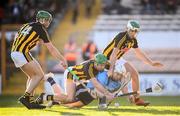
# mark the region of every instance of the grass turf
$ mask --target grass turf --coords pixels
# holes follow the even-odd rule
[[[125,98],[120,98],[115,101],[120,101],[120,107],[116,108],[118,107],[113,106],[113,102],[112,105],[106,111],[102,111],[98,110],[96,105],[97,103],[97,101],[95,101],[89,105],[80,109],[71,109],[61,106],[54,106],[54,107],[42,110],[29,110],[24,107],[20,104],[17,103],[17,98],[20,96],[5,95],[4,96],[0,96],[0,116],[29,116],[27,115],[36,116],[54,116],[58,115],[67,116],[84,116],[89,115],[87,116],[92,116],[97,115],[95,116],[102,115],[106,116],[133,115],[133,116],[136,115],[148,116],[155,115],[180,115],[180,96],[170,97],[171,96],[155,97],[145,97],[143,98],[151,102],[151,106],[145,107],[139,107],[132,105],[127,102]]]

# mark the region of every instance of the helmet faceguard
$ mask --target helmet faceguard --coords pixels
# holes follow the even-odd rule
[[[138,21],[134,20],[129,20],[127,26],[128,31],[130,31],[130,30],[139,32],[140,30],[140,25]]]

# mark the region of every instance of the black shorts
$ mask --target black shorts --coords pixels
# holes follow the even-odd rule
[[[81,84],[77,86],[76,89],[77,94],[76,95],[77,101],[81,101],[84,105],[87,105],[93,101],[94,99],[85,87],[84,88]]]

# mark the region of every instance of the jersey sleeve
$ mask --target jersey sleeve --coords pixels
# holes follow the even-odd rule
[[[93,66],[93,64],[90,64],[87,72],[87,75],[89,79],[94,78],[95,78]]]
[[[35,30],[38,34],[40,39],[42,39],[44,43],[46,43],[50,42],[49,39],[49,35],[47,31],[40,25],[37,26],[33,28],[35,29]]]
[[[134,39],[134,43],[133,48],[138,48],[138,44],[137,39]]]
[[[121,38],[122,37],[120,33],[117,35],[116,36],[113,40],[115,45],[114,46],[115,48],[118,47],[118,44]]]

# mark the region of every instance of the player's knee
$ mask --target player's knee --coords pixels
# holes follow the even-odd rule
[[[138,72],[133,68],[130,68],[126,69],[128,73],[129,71],[130,73],[132,78],[133,77],[138,77]]]
[[[138,77],[139,73],[138,75],[138,72],[135,70],[132,71],[132,76]]]
[[[44,78],[44,74],[39,74],[38,77],[42,79]]]
[[[124,65],[126,69],[126,71],[131,73],[132,77],[133,75],[138,76],[138,72],[136,70],[131,64],[127,62],[128,63],[124,63],[126,64]]]
[[[131,73],[132,77],[138,77],[138,72],[134,70],[132,70]]]
[[[43,79],[44,76],[43,73],[38,72],[34,72],[31,76],[31,78],[36,78]]]

